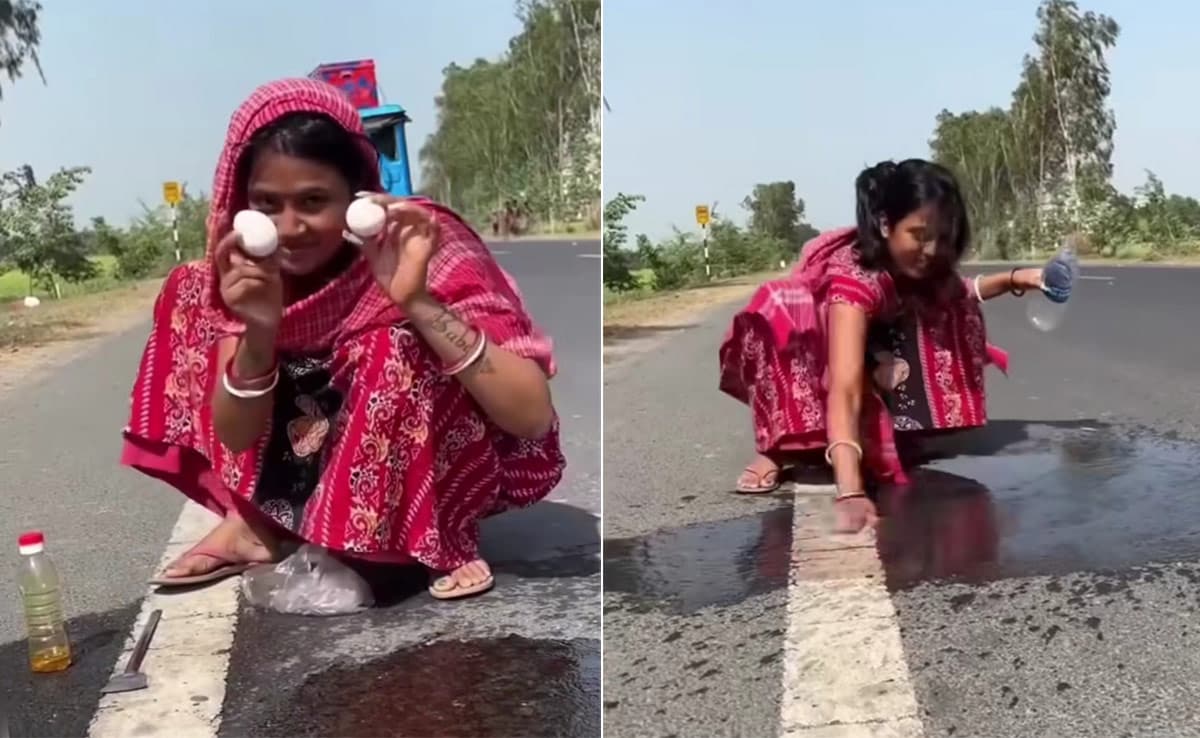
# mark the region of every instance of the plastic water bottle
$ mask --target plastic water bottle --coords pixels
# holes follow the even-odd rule
[[[19,587],[23,600],[28,636],[30,668],[35,672],[56,672],[66,670],[71,662],[71,652],[62,603],[60,579],[57,570],[44,548],[44,534],[38,531],[31,531],[19,536],[18,547],[21,559],[18,575]]]
[[[1069,236],[1055,256],[1044,266],[1042,278],[1042,296],[1034,296],[1027,302],[1027,317],[1034,326],[1043,331],[1052,331],[1061,323],[1067,308],[1067,304],[1079,275],[1079,268],[1075,238]]]

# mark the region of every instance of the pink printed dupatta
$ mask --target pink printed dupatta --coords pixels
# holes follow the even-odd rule
[[[541,499],[559,482],[564,465],[557,429],[538,440],[516,439],[495,428],[457,381],[441,375],[438,361],[375,281],[365,260],[360,258],[321,290],[286,308],[277,344],[282,356],[327,356],[334,388],[345,398],[336,417],[310,417],[307,425],[322,428],[322,472],[301,520],[274,521],[310,542],[335,550],[420,562],[434,569],[450,570],[475,558],[479,517]],[[133,388],[123,461],[174,485],[218,513],[253,498],[267,457],[268,433],[254,450],[233,455],[215,438],[209,398],[221,368],[216,366],[217,340],[242,329],[220,300],[211,251],[231,227],[233,215],[245,206],[245,194],[235,190],[235,172],[241,151],[254,132],[293,111],[325,113],[354,134],[364,134],[359,114],[336,88],[316,80],[300,79],[271,83],[255,91],[233,116],[215,177],[208,226],[209,257],[173,270],[155,305],[154,322]],[[436,215],[442,238],[429,269],[429,292],[498,346],[537,362],[549,376],[555,372],[551,342],[533,323],[513,280],[497,264],[480,237],[452,211],[428,200],[417,200]],[[375,166],[377,156],[363,135],[363,155]]]

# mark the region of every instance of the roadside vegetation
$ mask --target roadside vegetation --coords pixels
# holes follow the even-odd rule
[[[1157,175],[1147,170],[1144,182],[1130,192],[1121,192],[1112,184],[1115,114],[1108,102],[1112,89],[1108,58],[1118,42],[1120,28],[1112,17],[1082,9],[1072,0],[1043,0],[1036,12],[1033,42],[1009,99],[983,110],[941,111],[933,122],[929,156],[955,170],[965,190],[975,232],[972,259],[1035,260],[1047,258],[1070,232],[1082,234],[1083,258],[1140,261],[1187,261],[1200,257],[1200,200],[1171,192]],[[718,215],[708,227],[711,276],[705,273],[701,232],[679,232],[660,242],[629,234],[623,220],[644,200],[638,194],[618,193],[604,205],[605,306],[640,300],[793,264],[804,241],[817,232],[805,221],[804,204],[791,181],[759,184],[742,204],[748,220],[744,228]],[[606,308],[606,325],[616,313]]]
[[[493,214],[506,208],[519,215],[525,233],[585,233],[599,230],[599,89],[600,0],[518,0],[515,10],[523,25],[497,60],[476,60],[470,66],[449,65],[444,72],[436,129],[414,158],[420,163],[424,192],[455,207],[488,235]],[[178,242],[174,241],[171,208],[141,203],[140,214],[121,225],[99,217],[79,224],[70,201],[92,173],[87,165],[66,166],[44,173],[25,165],[0,174],[0,349],[84,336],[103,322],[129,311],[144,316],[165,273],[178,263],[203,257],[209,201],[205,193],[186,186],[177,208]],[[39,61],[41,4],[32,0],[0,3],[0,82],[35,75],[46,85]],[[26,306],[30,297],[37,298],[35,307]]]

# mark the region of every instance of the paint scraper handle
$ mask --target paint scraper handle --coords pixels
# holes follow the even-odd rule
[[[135,646],[125,669],[125,673],[134,673],[139,671],[162,615],[162,609],[156,609],[150,615]]]

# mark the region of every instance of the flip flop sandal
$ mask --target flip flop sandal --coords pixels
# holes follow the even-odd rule
[[[754,476],[757,481],[756,485],[746,485],[739,480],[736,485],[735,491],[740,494],[768,494],[777,490],[781,485],[779,469],[769,470],[760,474],[749,467],[743,469],[743,474],[748,473]],[[768,484],[764,484],[763,480],[772,475],[774,475],[773,483]]]
[[[450,575],[444,575],[433,580],[428,589],[431,596],[439,600],[449,600],[460,599],[484,593],[492,589],[495,583],[494,576],[490,575],[483,581],[470,587],[457,586]]]
[[[214,559],[219,562],[218,566],[204,573],[177,577],[167,577],[164,573],[160,573],[150,580],[150,584],[163,588],[183,587],[216,582],[230,577],[239,575],[262,562],[240,562],[232,560],[224,553],[198,547],[190,550],[177,559],[175,563],[181,563],[195,556],[204,556]]]

